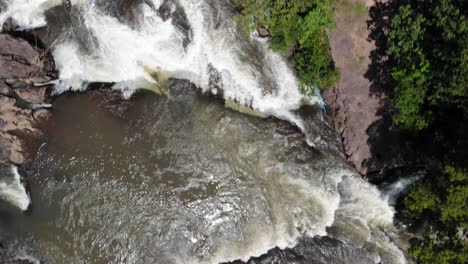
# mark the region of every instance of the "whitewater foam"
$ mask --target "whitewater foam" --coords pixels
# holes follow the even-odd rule
[[[419,172],[414,176],[406,178],[402,178],[392,184],[387,186],[383,188],[383,192],[384,196],[388,201],[389,204],[394,205],[395,205],[396,201],[401,194],[402,193],[414,183],[418,181],[424,177],[424,172]]]
[[[188,79],[206,92],[211,91],[218,92],[209,85],[213,73],[212,68],[217,72],[220,78],[217,84],[221,87],[225,98],[250,107],[267,115],[273,115],[283,119],[294,119],[291,111],[297,109],[305,102],[315,102],[314,98],[302,96],[297,79],[283,58],[269,50],[267,44],[252,39],[247,36],[243,37],[232,20],[227,19],[220,25],[208,1],[189,0],[180,2],[190,24],[192,35],[190,44],[184,48],[185,33],[176,26],[177,21],[170,19],[164,20],[159,16],[157,8],[161,7],[161,1],[154,0],[152,3],[156,10],[144,3],[137,7],[142,15],[137,28],[125,24],[96,7],[93,1],[80,1],[78,6],[84,20],[84,26],[94,38],[96,49],[90,54],[83,53],[78,45],[68,39],[54,43],[53,54],[61,79],[91,82],[121,82],[126,83],[143,78],[149,81],[155,82],[142,65],[154,69],[161,69],[173,78]],[[44,10],[61,3],[61,1],[8,1],[8,9],[1,16],[0,22],[10,16],[21,26],[27,28],[45,25]],[[253,55],[262,60],[261,65],[248,62]],[[249,43],[254,49],[250,50],[239,39]],[[73,86],[68,90],[81,90],[84,88]],[[57,93],[65,91],[61,86]],[[271,80],[266,85],[264,80]],[[76,1],[71,3],[77,5]]]
[[[30,198],[25,188],[21,182],[20,176],[18,170],[16,166],[11,166],[11,173],[13,177],[5,177],[0,183],[0,198],[1,198],[22,210],[22,211],[26,211],[30,204]]]

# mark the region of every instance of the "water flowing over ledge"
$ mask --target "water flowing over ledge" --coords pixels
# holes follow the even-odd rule
[[[291,112],[306,103],[312,104],[316,99],[304,97],[299,91],[297,79],[281,56],[269,51],[266,44],[254,40],[238,31],[234,22],[227,18],[231,17],[229,5],[221,1],[160,1],[135,1],[135,5],[125,6],[130,10],[121,10],[113,17],[104,1],[70,1],[74,5],[69,9],[63,7],[60,1],[12,1],[0,18],[0,22],[11,15],[22,28],[43,26],[48,16],[53,16],[58,22],[51,27],[60,27],[56,31],[52,44],[54,57],[62,80],[75,80],[73,84],[68,83],[60,89],[83,89],[76,80],[89,82],[112,82],[123,83],[126,90],[144,87],[161,85],[154,73],[160,73],[174,78],[190,80],[204,91],[223,94],[224,98],[250,107],[268,115],[273,115],[284,119],[297,120]],[[132,12],[140,15],[128,23],[121,23]],[[170,13],[165,17],[160,14],[167,9]]]
[[[30,198],[26,190],[21,181],[21,178],[18,172],[18,168],[15,166],[10,166],[10,175],[2,175],[0,179],[0,198],[10,203],[14,206],[18,208],[23,211],[27,210],[31,203]],[[7,174],[9,173],[3,172]]]

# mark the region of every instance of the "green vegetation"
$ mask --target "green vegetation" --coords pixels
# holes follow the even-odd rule
[[[237,0],[238,3],[242,5],[242,13],[236,17],[239,22],[247,31],[251,31],[257,27],[262,26],[268,29],[271,35],[270,47],[276,51],[288,52],[293,51],[290,60],[295,66],[302,85],[302,91],[307,94],[314,91],[309,89],[313,85],[317,85],[322,88],[332,87],[335,83],[338,76],[338,73],[334,66],[327,35],[327,31],[334,26],[331,6],[332,0]]]
[[[352,2],[348,0],[340,0],[339,3],[339,4],[346,12],[347,13],[353,13],[358,16],[367,16],[368,14],[368,10],[365,4],[361,2]]]
[[[467,14],[468,8],[466,1],[452,0],[445,0],[429,1],[421,0],[407,1],[399,1],[400,5],[396,11],[396,15],[391,19],[388,30],[387,53],[392,64],[391,74],[396,84],[391,97],[399,112],[394,119],[396,124],[404,128],[417,131],[428,127],[434,120],[436,115],[440,110],[448,108],[458,108],[468,113],[468,25]]]
[[[458,0],[378,0],[370,10],[370,19],[368,23],[370,31],[369,38],[375,41],[376,47],[370,57],[372,62],[366,74],[371,81],[371,91],[378,94],[382,93],[391,101],[381,109],[387,115],[391,116],[394,122],[401,130],[396,129],[404,142],[410,145],[418,156],[412,165],[424,166],[428,174],[424,179],[412,186],[397,208],[402,221],[409,224],[418,231],[418,236],[412,239],[409,253],[416,263],[468,263],[468,162],[468,41],[468,1]]]
[[[426,225],[422,239],[413,239],[410,254],[418,263],[468,263],[468,243],[467,239],[468,217],[468,171],[456,168],[447,165],[444,170],[427,177],[421,182],[413,186],[404,201],[404,209],[403,213],[405,218],[410,221],[425,222]]]

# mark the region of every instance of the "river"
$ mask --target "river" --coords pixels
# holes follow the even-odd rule
[[[342,242],[347,248],[360,249],[348,259],[353,263],[406,263],[403,251],[398,248],[400,233],[393,225],[394,209],[389,205],[387,196],[365,181],[348,166],[339,151],[333,132],[313,97],[303,96],[293,72],[281,56],[270,51],[265,43],[240,32],[232,18],[233,7],[226,1],[216,0],[144,1],[36,1],[16,0],[3,4],[0,22],[10,15],[21,28],[45,26],[50,30],[45,39],[52,52],[61,78],[55,82],[55,94],[86,89],[89,82],[111,82],[131,100],[131,106],[125,118],[116,117],[103,110],[86,95],[63,94],[53,102],[54,113],[47,132],[47,141],[40,149],[29,181],[32,209],[24,213],[2,204],[0,218],[0,232],[7,254],[49,263],[216,263],[259,256],[276,247],[293,247],[300,238],[329,236]],[[139,88],[152,91],[137,92]]]

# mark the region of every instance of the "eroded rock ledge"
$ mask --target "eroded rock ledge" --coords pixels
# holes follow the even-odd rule
[[[19,165],[25,162],[35,150],[38,141],[42,136],[41,124],[50,116],[49,94],[47,86],[37,87],[34,84],[48,81],[56,77],[55,68],[53,61],[49,53],[21,38],[15,37],[7,33],[0,33],[0,163],[11,163]]]

